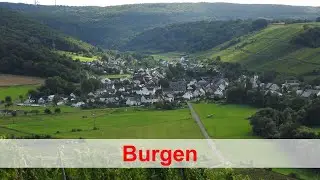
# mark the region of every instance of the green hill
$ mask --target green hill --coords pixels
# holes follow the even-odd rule
[[[74,72],[80,64],[73,61],[69,58],[64,57],[53,51],[54,50],[60,50],[76,52],[89,53],[93,50],[93,46],[75,39],[53,30],[46,26],[20,14],[20,13],[1,8],[0,9],[0,56],[0,72],[4,73],[26,75],[45,77],[55,76],[58,75],[65,79],[76,81],[78,77],[77,73]]]
[[[216,58],[217,56],[221,57],[222,61],[231,62],[237,62],[242,64],[249,69],[260,71],[266,71],[273,70],[280,73],[290,75],[294,75],[311,76],[320,75],[320,47],[315,46],[313,47],[306,44],[296,42],[297,37],[301,37],[308,41],[313,44],[316,42],[311,42],[309,41],[319,41],[320,36],[308,33],[311,30],[315,29],[314,27],[320,27],[320,23],[302,23],[304,24],[276,25],[271,25],[267,28],[256,33],[244,36],[225,43],[211,50],[195,54],[195,56]],[[234,41],[238,43],[233,44]]]
[[[129,42],[125,47],[127,50],[140,51],[153,50],[151,51],[169,52],[173,51],[186,52],[194,52],[207,50],[212,48],[231,39],[248,33],[253,30],[251,21],[246,21],[239,20],[235,21],[203,21],[179,24],[170,25],[165,27],[159,28],[155,28],[151,30],[143,32]]]
[[[261,17],[275,19],[315,19],[319,15],[320,9],[313,7],[283,6],[285,5],[248,5],[221,3],[180,3],[158,4],[141,4],[106,7],[78,7],[56,6],[38,6],[22,4],[4,3],[0,3],[0,7],[5,7],[21,11],[47,25],[58,30],[87,42],[93,45],[101,46],[108,49],[118,49],[137,35],[147,30],[158,27],[162,27],[171,24],[207,20],[254,19]]]

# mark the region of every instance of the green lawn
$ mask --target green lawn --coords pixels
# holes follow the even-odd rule
[[[193,107],[200,117],[207,131],[212,138],[225,139],[230,138],[228,139],[251,138],[257,138],[252,135],[251,131],[251,127],[247,118],[254,114],[257,110],[257,109],[245,106],[232,105],[228,105],[208,104],[203,103],[199,104],[193,104]],[[208,118],[207,116],[212,114],[212,117]]]
[[[21,115],[17,117],[0,117],[0,126],[26,134],[46,134],[60,138],[101,138],[112,139],[124,138],[132,139],[139,138],[180,139],[187,138],[197,139],[202,138],[202,134],[194,121],[191,117],[188,109],[168,111],[140,110],[136,110],[132,108],[125,109],[125,108],[119,109],[86,110],[79,110],[71,111],[57,115]],[[96,118],[96,126],[99,130],[93,130],[94,124],[94,118],[91,114],[95,114]],[[72,129],[80,129],[83,131],[76,132],[72,132]],[[87,116],[89,118],[83,118],[83,116]],[[65,112],[63,108],[61,112]],[[3,133],[8,135],[6,132]]]
[[[91,57],[87,57],[75,54],[71,52],[61,51],[56,51],[60,54],[64,54],[70,57],[74,60],[77,60],[78,59],[82,62],[91,62],[98,59],[98,57],[96,56]]]
[[[31,89],[35,89],[40,86],[38,85],[23,85],[19,86],[12,86],[4,87],[0,87],[0,100],[4,100],[6,96],[11,96],[13,100],[15,100],[19,99],[19,96],[22,95],[25,97],[29,90]]]

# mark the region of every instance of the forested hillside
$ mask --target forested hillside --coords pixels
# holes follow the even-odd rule
[[[232,39],[232,38],[247,34],[252,31],[257,30],[264,27],[253,28],[251,21],[246,21],[239,20],[235,21],[204,21],[170,25],[162,28],[156,28],[142,33],[129,42],[124,48],[128,50],[141,51],[152,50],[168,52],[172,51],[189,52],[194,52],[207,50]]]
[[[107,7],[77,7],[55,6],[39,6],[20,4],[0,3],[0,6],[18,10],[25,12],[29,15],[53,28],[60,30],[72,36],[77,37],[89,43],[111,49],[117,49],[125,44],[136,35],[150,29],[176,23],[180,23],[207,20],[213,20],[248,19],[250,18],[255,19],[261,17],[267,18],[288,19],[315,19],[319,15],[320,9],[313,7],[303,7],[276,5],[247,5],[220,3],[190,3],[150,4],[142,4]]]
[[[266,71],[273,71],[289,75],[309,77],[311,78],[320,75],[320,44],[319,46],[320,23],[300,23],[302,24],[279,25],[271,25],[267,28],[254,34],[241,37],[233,40],[239,42],[233,45],[231,40],[211,50],[197,54],[198,56],[215,58],[219,56],[221,57],[222,61],[233,62],[239,62],[251,70]]]
[[[76,81],[78,73],[74,72],[79,64],[65,57],[63,57],[52,51],[55,50],[61,50],[77,52],[90,53],[94,48],[88,44],[64,35],[34,21],[27,18],[16,12],[1,8],[0,9],[0,37],[0,72],[14,74],[29,75],[43,77],[48,77],[58,75],[69,80]]]

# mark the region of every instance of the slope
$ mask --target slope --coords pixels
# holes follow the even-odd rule
[[[187,52],[193,52],[206,50],[214,47],[231,39],[248,33],[253,30],[251,25],[251,21],[245,21],[240,20],[236,21],[207,21],[193,22],[180,24],[176,24],[163,27],[159,28],[155,28],[151,30],[143,32],[131,40],[124,48],[128,50],[141,51],[151,50],[156,51],[168,52],[172,51]]]
[[[237,62],[252,70],[263,71],[267,71],[272,70],[283,74],[292,75],[300,75],[304,76],[313,75],[318,75],[318,71],[320,68],[320,48],[312,48],[305,46],[303,46],[293,42],[295,38],[305,32],[309,29],[315,27],[320,26],[320,23],[305,23],[301,24],[279,25],[271,25],[267,28],[258,32],[238,38],[223,44],[211,50],[195,54],[197,56],[201,58],[207,57],[214,58],[220,56],[223,61],[230,62]],[[232,44],[236,41],[239,43]]]
[[[53,51],[53,49],[77,52],[90,53],[94,48],[88,44],[64,35],[46,26],[36,22],[16,12],[1,8],[0,9],[0,37],[1,35],[0,44],[0,72],[3,73],[27,75],[43,77],[47,77],[59,75],[64,78],[69,80],[76,81],[78,75],[74,76],[74,71],[80,64],[72,61],[72,60],[59,55]]]
[[[314,19],[319,15],[320,9],[313,7],[300,7],[276,5],[246,5],[222,3],[180,3],[158,4],[142,4],[118,6],[106,7],[78,7],[56,6],[38,6],[22,4],[0,3],[0,6],[18,10],[24,12],[46,24],[65,33],[95,45],[101,46],[108,49],[117,49],[123,45],[136,35],[150,29],[176,23],[207,20],[221,20],[257,18],[259,17],[283,19],[300,18]]]

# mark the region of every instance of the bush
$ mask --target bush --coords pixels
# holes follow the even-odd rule
[[[56,134],[59,134],[60,132],[61,131],[56,131]]]
[[[11,114],[14,118],[15,117],[17,116],[17,112],[16,111],[12,111]]]
[[[291,172],[293,173],[288,174],[288,176],[292,178],[299,179],[299,175],[295,173]]]
[[[52,114],[51,110],[47,108],[44,110],[45,115],[46,114]]]
[[[57,114],[61,113],[61,109],[60,108],[56,108],[55,111],[56,115]]]
[[[83,130],[81,129],[75,129],[75,128],[70,131],[72,132],[79,132]]]

